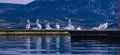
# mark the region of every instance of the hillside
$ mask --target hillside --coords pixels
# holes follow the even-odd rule
[[[67,20],[70,19],[71,19],[73,24],[76,26],[80,26],[84,28],[91,28],[91,27],[99,25],[99,23],[108,22],[110,23],[110,28],[117,28],[118,26],[118,5],[117,0],[108,0],[110,1],[106,0],[44,0],[46,1],[42,0],[38,0],[34,1],[26,5],[18,6],[20,5],[15,5],[14,10],[9,10],[11,11],[4,12],[0,14],[1,19],[6,20],[6,22],[8,22],[13,23],[12,28],[15,27],[13,28],[20,29],[24,29],[26,23],[26,19],[30,19],[33,22],[35,22],[36,19],[40,19],[41,20],[40,23],[44,25],[46,22],[50,22],[51,24],[51,25],[56,23],[54,22],[58,22],[63,26],[67,25]],[[11,7],[13,7],[12,5]],[[16,25],[17,24],[19,25]]]

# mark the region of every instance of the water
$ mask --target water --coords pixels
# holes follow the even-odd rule
[[[119,45],[120,43],[118,42],[109,42],[98,40],[94,40],[96,39],[92,40],[86,39],[87,40],[83,39],[79,40],[72,39],[70,35],[63,35],[59,36],[55,35],[51,36],[17,36],[13,35],[15,36],[0,36],[0,55],[119,55],[119,51],[120,49]]]

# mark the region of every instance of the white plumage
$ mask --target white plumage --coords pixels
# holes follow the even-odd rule
[[[105,30],[108,26],[108,22],[101,24],[97,27],[94,27],[91,29],[96,30]]]
[[[29,30],[30,28],[30,22],[31,21],[27,20],[26,30]]]
[[[76,28],[71,24],[71,20],[68,20],[69,24],[68,22],[68,26],[67,26],[63,29],[70,30],[74,30]]]
[[[46,30],[51,30],[52,28],[48,22],[46,25]]]
[[[60,26],[57,22],[55,26],[58,31],[60,28]]]
[[[39,25],[39,20],[37,18],[36,23],[36,24],[39,30],[43,28],[42,27],[40,23]]]

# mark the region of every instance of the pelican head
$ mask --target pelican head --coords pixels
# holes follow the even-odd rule
[[[30,23],[30,21],[31,20],[27,19],[27,23]]]
[[[71,21],[71,20],[69,19],[68,21],[70,25]]]
[[[36,23],[39,23],[39,19],[38,20],[37,18]]]

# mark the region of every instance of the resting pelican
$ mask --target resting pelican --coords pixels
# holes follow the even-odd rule
[[[30,28],[30,20],[28,18],[27,22],[28,24],[26,26],[26,30],[29,30]]]
[[[58,31],[60,28],[60,26],[57,22],[55,26]]]
[[[38,30],[42,29],[41,23],[40,25],[39,23],[39,19],[37,19],[36,22],[36,24],[38,28]]]
[[[46,25],[46,30],[51,30],[52,28],[48,22]]]
[[[64,29],[70,30],[74,30],[75,29],[73,25],[71,24],[71,20],[68,20],[68,27],[67,25]]]
[[[105,30],[108,26],[108,22],[101,24],[97,27],[94,27],[91,29],[96,30]]]
[[[76,30],[81,30],[81,27],[77,27]]]

